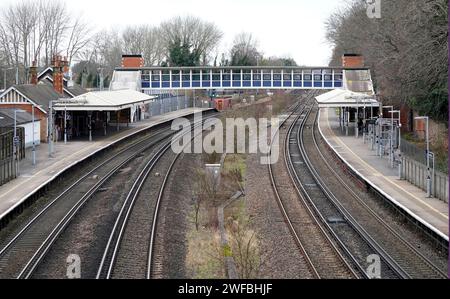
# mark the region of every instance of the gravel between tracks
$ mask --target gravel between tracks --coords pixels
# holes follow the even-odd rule
[[[118,175],[114,175],[102,188],[106,188],[104,192],[98,192],[93,196],[76,216],[69,226],[57,240],[35,272],[32,278],[44,278],[48,279],[57,278],[66,278],[67,265],[66,260],[69,255],[76,254],[80,256],[81,260],[81,277],[84,279],[90,279],[95,278],[102,255],[112,228],[125,198],[139,172],[145,164],[145,162],[151,158],[154,148],[148,150],[135,159],[130,163],[122,168]]]
[[[192,209],[192,197],[195,178],[191,171],[201,166],[201,155],[191,154],[183,154],[175,164],[166,186],[166,190],[163,196],[160,211],[157,228],[158,237],[156,241],[154,253],[155,257],[158,257],[160,264],[158,269],[153,278],[174,279],[188,279],[186,270],[187,232],[189,225],[189,215]]]
[[[261,155],[248,155],[247,160],[246,192],[247,206],[247,211],[252,225],[261,240],[261,251],[263,258],[263,262],[261,272],[261,279],[286,279],[313,278],[303,261],[303,257],[300,253],[283,218],[275,199],[270,180],[267,165],[261,165],[260,160]],[[303,274],[308,273],[308,276]]]
[[[447,253],[435,247],[432,240],[428,238],[415,227],[408,223],[403,216],[399,216],[394,213],[381,198],[361,188],[361,186],[356,184],[354,179],[343,172],[342,163],[331,152],[327,145],[322,138],[316,126],[314,133],[318,141],[321,152],[328,161],[336,161],[329,165],[338,173],[344,175],[341,176],[352,190],[372,209],[398,233],[435,264],[445,272],[447,272],[448,262]],[[324,164],[320,156],[314,151],[309,151],[310,156],[317,167],[316,169],[325,183],[336,192],[335,194],[341,201],[349,211],[359,211],[358,213],[354,212],[355,218],[360,219],[360,223],[364,225],[365,213],[361,211],[361,206],[350,200],[354,198],[348,192],[340,183],[333,174]]]

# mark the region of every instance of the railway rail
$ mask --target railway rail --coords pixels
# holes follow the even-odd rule
[[[159,211],[168,179],[176,162],[183,153],[169,153],[173,141],[169,141],[164,143],[154,156],[145,166],[134,183],[128,194],[114,225],[100,263],[96,278],[99,279],[132,278],[151,279],[156,271],[154,266],[155,260],[160,257],[154,255],[154,247],[156,242]],[[161,166],[162,171],[157,178],[153,175],[151,183],[149,179],[151,172],[156,174],[155,170],[163,159],[169,159],[166,156],[172,157],[168,166]],[[147,233],[150,228],[150,233],[138,234],[140,227],[144,227]],[[191,134],[191,131],[181,132],[177,138],[181,138],[186,134]],[[203,125],[203,123],[193,125],[193,129]],[[165,174],[163,177],[161,173]],[[158,182],[154,181],[156,178]]]
[[[299,128],[297,136],[298,146],[306,166],[315,182],[320,188],[328,201],[345,221],[350,224],[358,233],[387,264],[390,269],[400,278],[447,278],[446,272],[437,266],[408,241],[387,222],[374,211],[348,184],[333,168],[323,154],[324,148],[319,145],[317,134],[318,110],[317,106],[311,106],[303,123]],[[324,205],[325,201],[319,201],[316,197],[309,201],[316,206],[318,213],[325,214],[328,208]],[[326,173],[334,179],[334,184],[326,183],[319,173],[318,168],[322,174]],[[332,190],[330,186],[339,186]]]
[[[176,132],[170,130],[169,126],[152,134],[139,139],[102,162],[80,178],[53,199],[39,211],[7,241],[0,251],[0,277],[25,279],[30,278],[58,237],[64,230],[75,216],[91,197],[98,192],[107,181],[129,162],[136,158],[143,152],[172,137]]]
[[[279,129],[278,134],[284,135],[284,151],[280,151],[284,159],[274,164],[269,163],[268,168],[272,185],[276,200],[285,221],[294,240],[302,255],[312,277],[317,279],[322,278],[357,278],[361,275],[352,267],[323,227],[321,223],[307,204],[296,184],[293,174],[290,169],[289,162],[289,151],[290,139],[288,138],[298,119],[304,114],[306,107],[300,104],[288,117],[281,125],[289,128],[285,135]],[[310,101],[315,93],[309,93],[307,101]]]

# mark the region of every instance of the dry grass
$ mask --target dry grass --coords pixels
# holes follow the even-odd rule
[[[222,254],[220,247],[220,237],[217,230],[202,227],[198,232],[193,226],[188,235],[188,248],[186,260],[186,266],[188,277],[195,279],[222,279],[226,278]]]

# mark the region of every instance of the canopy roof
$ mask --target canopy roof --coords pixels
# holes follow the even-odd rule
[[[363,93],[359,93],[353,92],[349,90],[336,89],[316,97],[318,103],[320,108],[327,108],[350,107],[379,107],[380,103],[376,101],[374,97]]]
[[[129,108],[137,104],[146,104],[151,102],[158,97],[148,95],[132,90],[119,90],[115,91],[106,91],[90,92],[76,97],[72,99],[62,99],[54,102],[53,107],[56,111],[61,111],[65,110],[70,111],[117,111]]]
[[[11,108],[0,108],[0,127],[9,127],[14,126],[14,118],[16,118],[16,125],[20,125],[33,122],[32,114],[25,111],[21,111],[16,113],[16,116],[14,112],[15,109]],[[34,122],[41,120],[36,116],[34,120],[36,121]]]

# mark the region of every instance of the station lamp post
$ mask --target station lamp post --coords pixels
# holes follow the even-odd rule
[[[398,131],[398,141],[399,159],[399,166],[398,171],[399,179],[403,178],[402,177],[402,169],[401,150],[401,126],[402,128],[401,119],[401,111],[399,110],[392,110],[388,112],[391,114],[392,122],[393,125],[393,116],[394,114],[398,114],[398,127],[397,125]]]
[[[36,164],[36,154],[35,137],[35,106],[33,103],[32,108],[32,144],[33,142],[32,149],[32,165],[35,166]]]
[[[392,168],[393,168],[394,160],[393,149],[393,145],[394,127],[393,114],[391,114],[391,121],[390,140],[390,145],[389,160]],[[394,110],[394,106],[390,105],[391,106],[382,106],[382,109],[390,109],[390,111],[392,111]],[[382,114],[383,116],[383,111]]]
[[[424,116],[420,117],[415,117],[416,120],[425,120],[426,122],[426,144],[427,148],[426,152],[427,160],[427,197],[431,199],[431,188],[432,182],[430,164],[430,147],[429,128],[429,117],[427,116]]]
[[[18,146],[20,142],[19,138],[17,135],[17,113],[25,113],[26,111],[18,109],[14,109],[14,136],[13,140],[14,146],[14,152],[16,168],[16,174],[19,175],[19,165],[18,150]]]
[[[53,156],[53,101],[50,101],[49,104],[48,126],[48,142],[49,158],[52,158]]]

